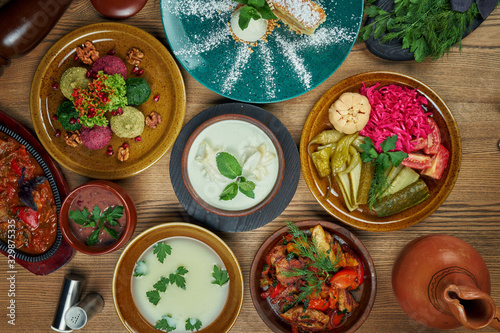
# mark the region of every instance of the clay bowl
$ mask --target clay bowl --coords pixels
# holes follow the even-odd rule
[[[130,239],[135,231],[137,220],[137,214],[134,202],[125,190],[121,187],[113,182],[102,180],[94,180],[78,187],[71,191],[62,204],[59,214],[60,227],[64,238],[73,248],[83,253],[91,255],[99,255],[112,252],[124,246]],[[126,218],[125,225],[120,237],[112,243],[105,246],[88,246],[84,240],[78,237],[78,233],[73,229],[71,225],[76,226],[69,218],[69,212],[72,204],[76,197],[85,192],[98,190],[110,193],[113,197],[117,198],[120,203],[124,208],[123,214]],[[87,207],[91,213],[94,206],[92,203],[92,207]],[[103,236],[102,232],[99,237]],[[100,200],[95,200],[96,203]]]
[[[182,154],[181,167],[182,165],[182,175],[183,181],[188,192],[193,199],[197,203],[206,210],[217,215],[229,217],[239,217],[249,215],[258,211],[271,202],[274,197],[280,188],[283,179],[285,164],[284,155],[281,146],[279,142],[271,130],[259,121],[251,117],[239,114],[225,114],[209,119],[196,128],[187,141]],[[190,179],[188,169],[188,156],[195,141],[204,130],[213,125],[226,121],[233,121],[233,120],[245,122],[255,126],[263,132],[270,140],[276,150],[278,163],[278,168],[277,179],[273,187],[267,196],[261,201],[255,205],[249,208],[238,210],[225,210],[214,206],[203,199],[196,191]],[[218,196],[220,192],[213,194]],[[244,195],[240,193],[236,195]]]
[[[156,243],[171,237],[187,237],[200,241],[212,249],[219,257],[224,265],[229,277],[229,289],[227,299],[223,309],[217,318],[209,326],[203,327],[198,332],[202,333],[217,332],[228,332],[234,324],[240,312],[243,303],[244,283],[240,266],[234,254],[224,241],[207,229],[189,223],[166,223],[151,228],[143,232],[132,240],[122,253],[116,265],[113,278],[113,296],[115,308],[122,323],[129,332],[153,333],[159,331],[140,314],[132,295],[132,278],[136,263],[145,251]]]
[[[346,320],[342,325],[334,329],[322,332],[338,333],[343,332],[354,332],[361,326],[368,316],[371,310],[375,300],[376,290],[376,274],[374,265],[370,255],[365,247],[356,236],[346,229],[336,224],[325,221],[302,221],[294,224],[301,230],[308,230],[319,224],[342,244],[346,244],[359,256],[364,268],[364,280],[358,291],[352,293],[359,305]],[[261,246],[257,252],[251,266],[250,273],[250,292],[253,303],[262,320],[275,332],[280,332],[287,333],[291,332],[291,326],[280,317],[267,299],[262,299],[260,295],[262,291],[259,282],[268,255],[274,246],[282,242],[283,238],[288,232],[288,227],[285,226],[273,233]]]
[[[320,205],[330,214],[337,219],[355,228],[372,231],[391,231],[405,228],[415,224],[425,219],[441,206],[452,190],[459,173],[461,162],[461,140],[458,126],[452,112],[440,96],[431,88],[422,82],[412,77],[402,74],[391,72],[380,71],[363,73],[344,79],[328,90],[316,103],[307,118],[303,128],[300,144],[300,155],[302,172],[309,189]],[[329,108],[343,92],[358,92],[364,81],[368,88],[379,82],[383,87],[392,84],[414,88],[418,88],[419,92],[427,98],[428,102],[427,109],[433,114],[433,118],[439,127],[441,135],[441,143],[450,153],[447,167],[439,181],[424,176],[424,180],[430,191],[430,198],[416,206],[391,216],[381,218],[369,212],[367,206],[363,205],[351,213],[347,208],[337,183],[333,181],[332,190],[327,200],[324,199],[328,183],[327,179],[319,178],[314,165],[307,152],[307,145],[316,135],[325,130],[333,128],[329,121],[328,114]]]

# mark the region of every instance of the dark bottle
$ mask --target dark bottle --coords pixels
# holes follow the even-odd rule
[[[12,0],[0,8],[0,77],[3,73],[3,67],[7,67],[10,63],[10,59],[22,56],[26,54],[36,47],[45,37],[55,25],[69,6],[72,0]]]

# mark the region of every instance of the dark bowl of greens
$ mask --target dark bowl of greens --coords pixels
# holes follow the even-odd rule
[[[59,214],[60,228],[65,239],[73,248],[83,253],[91,255],[99,255],[112,252],[120,248],[128,242],[134,233],[137,221],[137,214],[134,202],[125,190],[113,182],[101,180],[95,180],[78,187],[71,191],[62,204]]]
[[[368,316],[374,304],[376,292],[376,274],[374,264],[368,251],[358,238],[348,230],[336,224],[325,221],[303,221],[294,223],[289,223],[275,232],[262,244],[254,258],[250,271],[250,292],[253,303],[262,320],[275,332],[353,332],[361,326]]]

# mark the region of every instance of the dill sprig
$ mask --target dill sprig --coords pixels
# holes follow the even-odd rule
[[[388,12],[374,5],[375,0],[366,0],[365,4],[364,13],[373,18],[373,22],[364,26],[360,31],[359,37],[360,41],[365,41],[373,34],[374,39],[379,39],[383,43],[396,39],[402,39],[402,49],[410,49],[416,61],[420,62],[429,56],[435,60],[447,53],[453,46],[458,45],[460,51],[462,46],[461,40],[464,34],[469,31],[472,21],[480,15],[477,5],[475,1],[470,8],[463,13],[451,10],[450,0],[424,0],[420,1],[408,0],[394,0],[394,10]]]
[[[292,241],[297,247],[299,256],[310,259],[312,261],[301,269],[296,268],[284,274],[287,276],[300,276],[302,280],[307,281],[305,285],[300,287],[300,292],[297,298],[286,307],[289,308],[302,301],[312,294],[319,293],[325,281],[336,273],[339,269],[337,266],[340,259],[341,251],[337,251],[335,259],[333,263],[329,255],[330,252],[325,253],[318,249],[317,243],[315,239],[308,240],[308,235],[291,222],[287,222],[289,232],[293,237]],[[310,266],[316,268],[317,272],[310,270]]]

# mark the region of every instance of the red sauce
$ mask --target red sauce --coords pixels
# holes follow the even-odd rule
[[[76,210],[81,211],[85,208],[91,213],[96,205],[100,208],[101,213],[110,207],[123,206],[123,204],[119,198],[112,192],[97,186],[93,186],[82,189],[71,203],[68,211],[72,211]],[[120,226],[111,226],[106,222],[106,226],[117,231],[119,236],[115,239],[102,228],[99,235],[99,242],[92,246],[99,247],[103,247],[111,245],[121,237],[125,229],[127,218],[125,211],[124,210],[122,217],[117,220]],[[70,229],[75,237],[81,242],[85,244],[89,236],[97,228],[89,227],[84,227],[74,222],[68,215],[68,222]]]
[[[24,203],[18,197],[19,188],[18,183],[22,169],[25,168],[23,176],[25,180],[30,180],[38,176],[44,176],[42,169],[33,157],[26,151],[25,147],[10,137],[4,136],[0,136],[0,238],[8,244],[8,235],[9,221],[14,222],[15,238],[14,240],[15,248],[27,254],[36,255],[41,254],[49,250],[55,241],[57,229],[57,213],[51,188],[47,180],[33,191],[33,197],[37,207],[36,214],[38,221],[38,226],[29,225],[22,220],[19,215],[19,211],[28,209]]]

